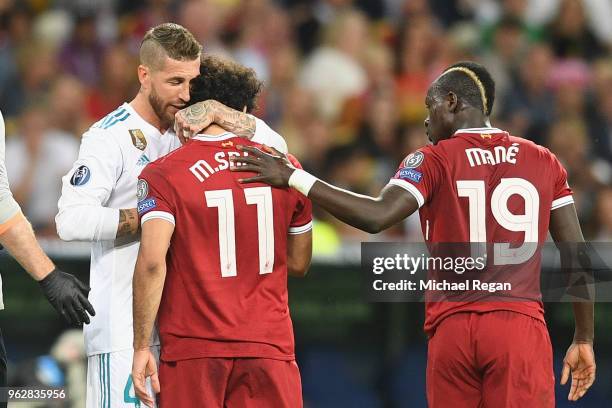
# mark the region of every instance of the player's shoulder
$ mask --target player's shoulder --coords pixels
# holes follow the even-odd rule
[[[121,128],[128,122],[133,121],[134,119],[131,109],[127,103],[124,103],[114,110],[92,125],[89,130],[90,131],[100,134],[105,133],[112,133]]]
[[[122,137],[128,130],[133,123],[133,115],[127,104],[123,104],[90,126],[90,127],[83,135],[83,140],[96,141],[107,143],[120,143],[124,138]]]
[[[401,163],[401,167],[406,168],[415,168],[419,167],[424,164],[437,163],[444,161],[444,152],[439,145],[425,145],[410,153],[403,159]]]
[[[268,126],[265,122],[260,119],[256,118],[257,130],[253,138],[252,137],[252,142],[269,146],[274,148],[279,151],[283,153],[288,153],[288,147],[286,142],[283,137]]]
[[[163,169],[168,167],[161,162],[161,158],[147,164],[143,169],[140,174],[140,178],[159,178],[159,177],[163,178],[169,174]]]
[[[520,150],[536,157],[540,159],[556,160],[556,156],[546,147],[536,143],[531,140],[516,136],[510,135],[509,138],[510,143],[519,147]]]

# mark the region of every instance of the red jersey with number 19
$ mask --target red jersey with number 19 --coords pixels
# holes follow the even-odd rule
[[[186,145],[148,165],[141,174],[138,186],[138,209],[142,223],[156,217],[175,224],[175,228],[167,258],[167,273],[158,316],[158,325],[162,346],[162,361],[172,361],[208,357],[246,357],[294,360],[294,339],[288,304],[287,281],[287,235],[308,232],[312,226],[311,202],[295,190],[274,188],[261,184],[240,184],[237,179],[249,177],[249,173],[234,173],[229,170],[229,157],[246,154],[236,149],[236,145],[257,145],[232,134],[197,137]]]
[[[547,238],[551,210],[573,203],[566,172],[556,158],[548,149],[494,128],[460,129],[449,139],[441,141],[436,145],[424,147],[409,155],[402,163],[390,184],[404,188],[418,200],[422,231],[429,247],[446,243],[490,243],[486,268],[504,268],[511,272],[501,275],[513,282],[509,297],[521,301],[502,301],[502,297],[495,297],[492,302],[482,301],[471,302],[453,301],[428,302],[426,306],[425,332],[431,334],[442,320],[453,313],[465,311],[482,312],[497,310],[511,310],[543,320],[540,286],[540,256],[534,252]],[[471,276],[479,279],[477,270]],[[467,271],[464,278],[469,280]]]

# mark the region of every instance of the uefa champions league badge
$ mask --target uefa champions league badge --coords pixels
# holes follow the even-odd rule
[[[144,200],[147,196],[148,194],[148,183],[145,181],[147,180],[139,179],[137,185],[137,201],[140,202]]]
[[[424,160],[424,155],[421,151],[416,151],[416,152],[409,154],[404,161],[402,167],[406,169],[410,169],[415,168],[421,165]]]
[[[84,185],[89,181],[91,173],[88,167],[84,165],[80,165],[74,172],[70,180],[71,185],[76,186],[80,186]]]

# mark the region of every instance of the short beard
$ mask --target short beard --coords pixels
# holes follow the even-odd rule
[[[155,113],[160,120],[162,125],[165,127],[169,127],[173,125],[174,121],[174,117],[172,117],[165,112],[163,101],[160,99],[155,90],[155,88],[152,88],[148,100]]]

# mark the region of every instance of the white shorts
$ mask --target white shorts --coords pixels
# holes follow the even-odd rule
[[[88,357],[87,382],[87,391],[86,408],[144,408],[144,405],[136,398],[131,375],[133,354],[133,350],[129,349],[116,352],[99,354]],[[159,366],[159,346],[152,346],[151,349],[157,360],[158,368]],[[147,386],[151,395],[153,395],[150,385],[150,380],[147,380]]]

